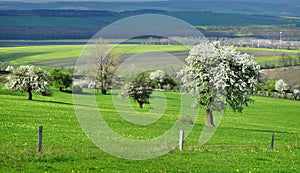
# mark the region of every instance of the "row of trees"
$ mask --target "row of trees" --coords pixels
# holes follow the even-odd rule
[[[52,27],[45,26],[41,27],[37,26],[0,26],[0,39],[3,40],[21,40],[19,39],[28,40],[43,40],[54,39],[52,40],[59,39],[85,39],[90,38],[94,35],[99,31],[99,28],[88,28],[80,27],[82,28],[76,27],[66,27],[50,26]],[[104,25],[99,24],[99,27],[104,27]]]
[[[281,57],[280,57],[276,60],[270,61],[266,61],[262,67],[262,68],[266,69],[277,68],[284,67],[295,66],[299,66],[300,64],[300,54],[299,52],[296,56],[298,57],[293,58],[291,55],[285,56],[284,52]]]
[[[298,29],[296,24],[283,24],[257,25],[253,24],[255,25],[238,25],[240,26],[235,25],[227,26],[229,25],[215,26],[199,26],[198,28],[206,37],[235,38],[241,38],[245,37],[261,39],[266,39],[275,41],[280,39],[279,33],[282,32],[284,33],[283,38],[283,40],[299,40],[300,35],[299,34],[299,29]],[[259,18],[259,16],[254,16],[257,18],[254,20],[264,20],[266,23],[265,19]],[[244,44],[247,42],[239,42],[241,43],[236,43],[239,44]],[[248,45],[253,45],[253,43],[249,43],[248,41]],[[265,47],[263,43],[262,45],[260,46]],[[269,46],[272,44],[265,44]],[[269,20],[272,21],[272,19]],[[251,16],[246,16],[249,17]],[[233,45],[235,44],[230,44]]]
[[[269,78],[265,83],[263,86],[259,87],[259,92],[260,90],[261,95],[269,97],[275,93],[277,93],[279,98],[280,97],[286,98],[288,93],[290,93],[295,100],[300,99],[300,85],[296,85],[292,87],[290,87],[288,83],[284,80],[282,79],[276,80],[272,78]]]

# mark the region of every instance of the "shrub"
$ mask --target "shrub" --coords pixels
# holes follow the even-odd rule
[[[82,93],[83,89],[78,85],[73,85],[72,90],[73,93]]]

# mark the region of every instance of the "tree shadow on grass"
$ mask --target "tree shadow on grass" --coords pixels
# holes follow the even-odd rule
[[[71,105],[75,105],[72,103],[65,102],[55,101],[41,100],[39,100],[33,99],[32,101],[37,102],[49,103],[58,104]]]
[[[289,133],[291,132],[283,131],[274,130],[264,129],[258,129],[244,128],[234,127],[230,127],[226,129],[242,130],[251,131],[261,132],[272,133],[274,132],[275,133]]]
[[[76,91],[74,92],[70,90],[63,90],[60,92],[71,94],[85,95],[94,95],[92,93],[86,92],[81,92],[83,91],[80,92]]]
[[[72,102],[73,103],[65,102],[56,101],[42,100],[34,100],[34,99],[31,101],[46,103],[59,104],[66,105],[75,106],[73,105],[79,106],[90,107],[94,107],[92,106],[91,106],[87,104],[88,105],[82,104],[76,104]]]
[[[150,96],[150,98],[155,99],[156,98],[157,99],[161,99],[174,100],[179,100],[177,98],[173,98],[160,96]]]
[[[103,94],[100,92],[96,92],[92,95],[99,96],[117,96],[121,94],[118,93],[113,93],[109,92],[105,94]]]

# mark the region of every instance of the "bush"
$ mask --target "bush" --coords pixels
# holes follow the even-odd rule
[[[0,83],[6,83],[7,81],[7,75],[0,75]]]
[[[73,93],[82,93],[83,89],[78,85],[73,85],[72,90]]]
[[[47,90],[40,93],[42,94],[40,95],[45,96],[52,96],[52,91],[51,90]]]
[[[72,79],[73,77],[71,73],[69,72],[64,71],[61,69],[55,68],[50,71],[50,76],[52,83],[53,86],[57,88],[59,88],[60,91],[69,87],[72,85],[73,79]]]

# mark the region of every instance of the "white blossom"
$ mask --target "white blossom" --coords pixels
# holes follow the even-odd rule
[[[150,73],[150,76],[149,76],[151,80],[158,79],[158,81],[163,82],[164,78],[165,80],[166,74],[164,71],[160,70],[156,70],[156,71]]]
[[[275,84],[275,90],[276,90],[280,93],[282,93],[289,89],[288,84],[282,79],[278,80],[277,80]]]
[[[227,103],[235,110],[242,111],[242,105],[246,105],[248,101],[252,101],[248,98],[251,92],[255,92],[257,86],[262,80],[262,72],[259,65],[255,62],[251,56],[247,54],[242,54],[234,49],[233,47],[227,47],[221,46],[219,42],[203,42],[196,46],[190,51],[190,55],[186,59],[187,65],[179,72],[179,76],[183,84],[182,89],[183,93],[188,93],[194,96],[195,100],[195,105],[203,105],[208,109],[213,108],[212,99],[216,105],[217,101],[224,102],[224,97]]]

